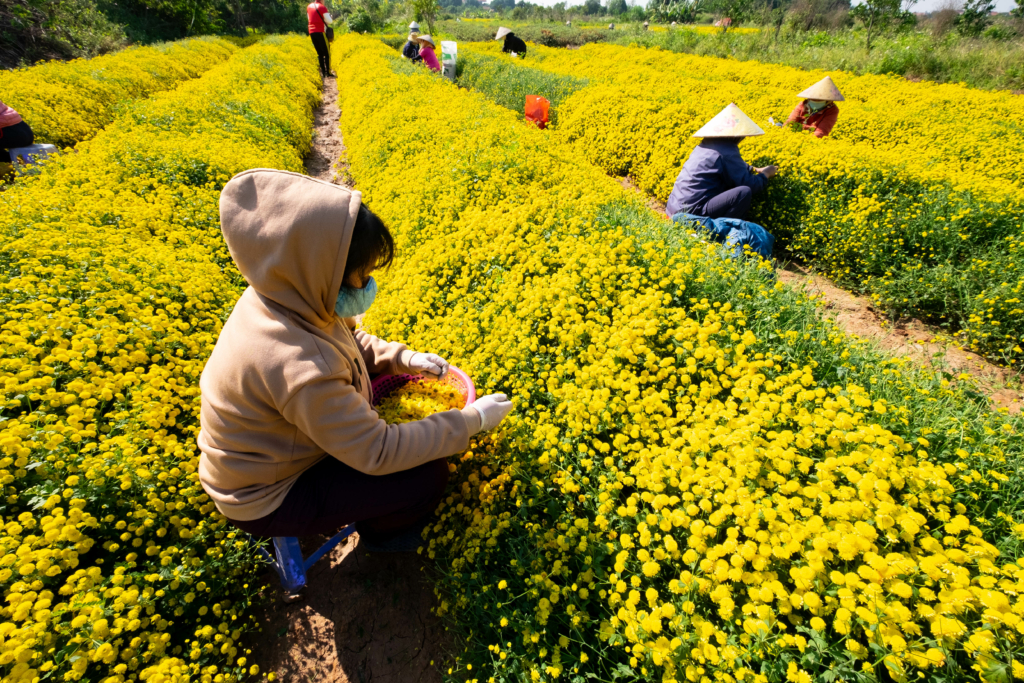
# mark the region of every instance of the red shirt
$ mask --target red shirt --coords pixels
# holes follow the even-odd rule
[[[319,2],[314,2],[307,5],[308,25],[309,34],[318,33],[325,33],[325,23],[323,18],[323,14],[330,13],[326,6]]]
[[[797,122],[803,125],[803,130],[813,130],[816,137],[820,138],[829,135],[838,118],[838,108],[834,102],[830,102],[825,108],[817,112],[810,112],[805,100],[796,106],[787,120],[786,124]]]

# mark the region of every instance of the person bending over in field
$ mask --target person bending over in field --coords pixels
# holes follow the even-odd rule
[[[420,28],[417,22],[414,21],[409,24],[409,35],[406,42],[403,46],[402,53],[403,58],[409,59],[415,63],[423,60],[419,55],[419,48],[418,39]]]
[[[745,220],[754,194],[764,188],[777,171],[777,167],[773,165],[762,168],[753,168],[743,161],[738,148],[739,143],[744,137],[761,135],[765,132],[743,113],[736,104],[731,103],[692,136],[704,139],[695,148],[684,164],[668,200],[666,209],[669,216],[684,213],[711,218],[727,217]]]
[[[34,141],[34,134],[30,127],[23,120],[19,113],[12,108],[0,101],[0,162],[10,164],[13,160],[9,153],[10,149],[25,147],[32,145]]]
[[[794,108],[786,122],[799,130],[812,131],[816,137],[821,138],[829,135],[838,118],[838,108],[834,102],[844,101],[844,98],[830,77],[825,78],[797,95],[805,99]]]
[[[436,46],[431,36],[428,34],[419,36],[417,39],[419,46],[419,56],[424,64],[430,69],[436,72],[441,72],[441,66],[437,58],[435,50]]]
[[[388,426],[371,407],[371,373],[445,375],[449,364],[438,355],[414,352],[401,344],[384,341],[355,328],[354,317],[367,311],[377,290],[371,272],[392,262],[395,251],[393,239],[383,222],[361,203],[361,193],[291,172],[258,169],[241,173],[228,182],[220,196],[221,227],[231,256],[249,285],[229,315],[201,377],[200,482],[218,508],[235,526],[251,534],[270,537],[327,534],[355,521],[363,543],[378,551],[412,550],[418,545],[424,518],[433,512],[444,490],[449,471],[445,457],[467,450],[470,435],[496,427],[513,407],[503,394],[487,395],[467,408],[439,413],[418,421]]]
[[[494,40],[504,40],[502,52],[511,54],[513,56],[521,56],[525,57],[527,51],[527,47],[524,41],[517,36],[509,29],[505,27],[499,27]]]

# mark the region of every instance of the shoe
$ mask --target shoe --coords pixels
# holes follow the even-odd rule
[[[422,530],[421,526],[401,532],[396,536],[386,540],[376,542],[360,538],[360,544],[367,552],[374,553],[387,553],[412,552],[416,551],[418,547],[425,544],[420,535]]]

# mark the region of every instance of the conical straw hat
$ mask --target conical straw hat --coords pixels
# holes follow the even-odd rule
[[[765,132],[746,115],[740,109],[735,103],[731,103],[695,133],[691,137],[712,138],[744,137],[762,135]]]
[[[844,101],[844,98],[830,77],[826,76],[825,78],[803,91],[798,96],[805,99],[828,101]]]
[[[510,33],[512,33],[511,29],[504,27],[499,27],[494,40],[500,40]]]
[[[417,40],[421,43],[429,43],[432,47],[436,47],[433,39],[431,35],[427,34],[418,36]]]

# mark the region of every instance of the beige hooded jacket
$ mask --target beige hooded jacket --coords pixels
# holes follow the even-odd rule
[[[220,196],[221,227],[230,253],[249,285],[230,314],[201,377],[200,481],[222,514],[244,522],[267,516],[279,506],[299,475],[328,454],[364,473],[383,476],[466,450],[471,429],[479,418],[453,410],[408,424],[388,425],[372,410],[369,373],[408,373],[407,361],[412,354],[404,345],[385,342],[354,328],[354,322],[337,317],[333,308],[341,287],[352,233],[361,200],[360,193],[294,173],[257,169],[239,174],[227,183]]]

